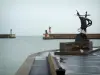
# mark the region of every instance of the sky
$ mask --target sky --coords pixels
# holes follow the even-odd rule
[[[17,35],[18,36],[30,36],[39,35],[43,35],[43,34],[47,28],[48,31],[48,27],[51,26],[51,29],[52,33],[78,33],[77,29],[81,26],[79,18],[76,15],[76,11],[77,9],[80,13],[81,14],[85,14],[86,10],[91,16],[87,17],[91,19],[93,23],[91,27],[87,28],[87,33],[100,33],[100,26],[99,22],[100,12],[100,0],[0,0],[0,34],[3,34],[10,33],[10,29],[12,29],[13,33]]]

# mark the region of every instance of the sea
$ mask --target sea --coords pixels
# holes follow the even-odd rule
[[[43,37],[41,36],[18,36],[15,38],[0,38],[0,75],[15,75],[16,72],[23,63],[28,56],[35,53],[42,51],[50,50],[59,49],[60,42],[73,42],[76,40],[72,39],[57,39],[47,40],[43,40]],[[100,39],[91,39],[92,42],[93,40],[93,46],[100,46]]]

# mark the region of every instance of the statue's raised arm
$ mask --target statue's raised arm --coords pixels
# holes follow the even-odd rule
[[[81,17],[80,16],[80,15],[78,11],[76,9],[77,13],[77,16]]]

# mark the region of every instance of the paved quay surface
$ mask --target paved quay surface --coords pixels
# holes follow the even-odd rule
[[[56,56],[58,55],[54,56],[57,57],[58,61],[60,61],[59,58],[61,58],[64,60],[61,62],[59,62],[61,66],[65,69],[66,69],[66,75],[100,75],[100,51],[98,51],[94,53],[89,55],[83,56],[68,55]],[[28,57],[29,61],[27,61],[32,63],[32,62],[31,60],[35,57],[36,60],[35,60],[31,66],[30,64],[30,69],[31,67],[29,74],[30,75],[50,75],[50,74],[49,70],[50,72],[48,65],[48,61],[47,63],[46,57],[47,57],[49,52],[38,52],[38,53],[30,55],[30,56]],[[54,54],[51,50],[52,55]],[[27,66],[28,64],[27,65],[23,65],[23,66]]]
[[[61,66],[66,69],[66,75],[100,75],[100,51],[97,52],[92,54],[93,55],[83,56],[70,56],[72,55],[66,56],[59,56],[64,59],[62,60],[64,61],[60,62],[60,64]]]
[[[34,64],[33,64],[30,72],[29,75],[50,75],[48,64],[47,60],[46,59],[44,60],[35,60]]]

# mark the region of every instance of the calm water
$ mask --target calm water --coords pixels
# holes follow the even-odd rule
[[[14,39],[0,39],[0,75],[14,75],[18,69],[22,64],[24,62],[28,55],[41,51],[53,49],[58,49],[59,47],[59,42],[66,42],[75,41],[70,39],[71,40],[66,39],[68,40],[63,39],[65,40],[43,40],[41,36],[37,36],[27,37],[23,36],[25,37],[18,37]],[[93,41],[93,45],[96,46],[100,46],[100,40],[91,40]]]

